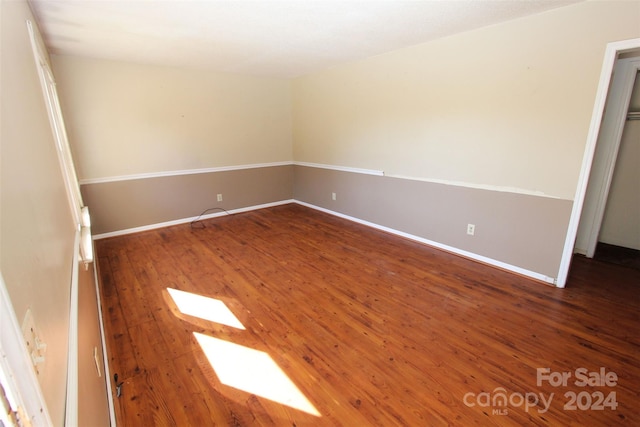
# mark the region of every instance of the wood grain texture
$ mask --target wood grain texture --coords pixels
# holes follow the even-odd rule
[[[559,289],[294,204],[202,221],[197,230],[184,225],[96,241],[110,369],[124,383],[121,397],[115,399],[119,426],[149,425],[290,426],[562,425],[640,425],[640,376],[639,271],[575,258],[567,288]],[[192,333],[196,332],[267,353],[320,413],[318,417],[222,383]],[[167,292],[168,287],[223,301],[246,327],[242,330],[181,313]],[[547,381],[537,386],[537,367],[557,372],[598,371],[602,366],[620,377],[616,387],[577,387],[572,376],[567,386],[553,387]],[[566,392],[616,392],[616,410],[565,410]],[[506,406],[479,406],[478,394],[494,395],[500,386],[513,401]],[[541,402],[528,408],[517,398],[528,393],[553,397],[548,412]]]

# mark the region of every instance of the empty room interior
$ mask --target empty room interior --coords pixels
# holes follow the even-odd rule
[[[0,7],[1,59],[0,254],[2,426],[252,426],[640,425],[640,358],[640,1],[527,0],[523,1],[288,0],[156,1],[1,0]]]

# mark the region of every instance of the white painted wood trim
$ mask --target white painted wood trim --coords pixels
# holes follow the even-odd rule
[[[79,281],[80,255],[81,235],[80,231],[76,231],[72,269],[70,300],[69,329],[67,376],[66,405],[65,408],[65,426],[78,426],[79,399],[78,386],[78,365],[79,361],[78,357],[79,347],[78,338],[79,327],[78,323],[79,303]]]
[[[341,166],[321,164],[314,163],[302,162],[294,161],[293,164],[297,166],[302,166],[307,167],[327,169],[331,170],[347,172],[378,176],[384,176],[384,172],[380,170],[365,169]]]
[[[110,419],[110,427],[116,427],[116,419],[114,402],[113,398],[111,378],[107,348],[106,343],[106,336],[104,326],[104,317],[102,309],[98,275],[96,263],[94,261],[93,265],[94,281],[97,303],[102,351],[103,366],[105,378]]]
[[[589,175],[593,160],[598,135],[603,115],[606,100],[611,80],[611,75],[618,53],[633,49],[640,48],[640,38],[610,43],[606,47],[599,83],[594,106],[581,168],[570,218],[556,284],[559,288],[565,288],[577,235],[577,231],[584,202]]]
[[[467,258],[522,275],[528,277],[551,284],[555,284],[555,279],[542,274],[518,267],[477,254],[417,236],[374,223],[360,219],[334,211],[304,202],[295,200],[295,203],[314,209],[352,221],[361,224],[412,240]]]
[[[12,395],[17,399],[16,405],[24,409],[25,414],[29,417],[30,424],[36,426],[53,426],[45,400],[34,370],[22,333],[21,327],[18,321],[3,278],[0,271],[0,355],[3,372],[9,376],[8,380]]]
[[[466,251],[394,229],[360,219],[294,199],[291,199],[227,211],[231,214],[244,212],[292,203],[295,203],[368,226],[419,242],[431,246],[468,258],[512,272],[551,284],[555,284],[555,279],[542,274],[538,273],[515,266],[477,254]],[[112,232],[94,235],[92,239],[97,240],[105,238],[119,236],[181,224],[188,223],[199,217],[191,217],[182,219]],[[205,219],[228,215],[224,212],[218,212],[201,216],[200,219]]]
[[[100,178],[82,179],[79,181],[81,185],[105,183],[133,180],[166,177],[185,175],[210,173],[231,171],[249,169],[261,168],[292,165],[293,161],[285,161],[279,162],[241,165],[193,169],[144,173],[127,175],[115,176]]]
[[[603,113],[603,119],[594,151],[594,163],[598,154],[598,145],[606,143],[607,152],[604,156],[605,169],[597,177],[599,182],[594,182],[593,176],[597,169],[592,168],[590,172],[590,179],[585,194],[585,201],[588,201],[587,192],[592,191],[591,186],[595,186],[596,196],[595,209],[592,216],[588,218],[581,216],[580,222],[586,222],[589,228],[586,252],[587,258],[593,258],[596,248],[614,172],[626,119],[627,112],[637,72],[640,67],[640,58],[630,58],[617,61],[614,65],[615,73],[621,75],[614,77],[606,98],[610,101],[614,100],[613,105],[608,104],[607,111]]]
[[[383,176],[391,178],[441,184],[467,188],[480,189],[492,191],[505,192],[549,198],[555,199],[568,200],[560,197],[547,194],[541,191],[528,190],[515,187],[499,186],[458,181],[419,177],[395,174],[388,174],[383,171],[379,170],[364,169],[321,164],[294,161],[293,165],[301,166],[348,172],[379,176]]]
[[[202,220],[227,215],[227,212],[215,212],[215,213],[199,216],[197,216],[170,221],[132,228],[94,235],[92,240],[97,240],[106,238],[119,236],[141,232],[180,224],[189,223],[197,219]],[[228,214],[233,214],[282,205],[295,202],[292,199],[275,202],[230,210],[227,210]]]
[[[384,176],[383,171],[322,164],[292,161],[284,161],[282,162],[277,162],[254,164],[239,165],[218,167],[194,169],[167,171],[125,175],[99,178],[82,179],[79,181],[80,185],[107,183],[121,181],[166,177],[185,175],[211,173],[270,167],[295,165],[333,170],[379,176]]]
[[[547,194],[541,191],[537,191],[505,186],[498,186],[486,184],[472,183],[468,182],[439,179],[415,177],[402,175],[390,174],[385,174],[386,177],[408,180],[433,183],[454,186],[500,192],[504,192],[542,197],[563,200],[568,200],[560,197]]]
[[[81,223],[81,210],[83,202],[69,143],[64,119],[60,105],[54,77],[49,63],[48,54],[38,27],[27,19],[26,24],[32,48],[36,69],[41,85],[44,105],[46,109],[58,159],[66,191],[70,209],[76,225]]]
[[[354,173],[377,176],[384,176],[398,179],[420,181],[462,187],[520,194],[557,199],[563,199],[560,197],[546,194],[543,192],[512,187],[500,186],[436,179],[408,176],[404,175],[386,174],[381,170],[366,169],[342,166],[304,162],[292,161],[243,165],[196,169],[159,172],[136,174],[79,180],[81,185],[107,183],[121,181],[166,177],[185,175],[222,172],[228,171],[249,169],[292,165],[315,168]]]

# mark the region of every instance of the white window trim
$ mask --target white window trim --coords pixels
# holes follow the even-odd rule
[[[27,25],[39,76],[43,91],[44,98],[54,138],[56,143],[56,147],[72,214],[76,226],[79,231],[82,224],[82,212],[83,202],[73,161],[57,92],[55,80],[50,66],[47,59],[47,54],[39,35],[35,30],[31,22],[27,20]]]
[[[12,305],[1,272],[0,274],[0,369],[2,373],[0,377],[4,391],[12,409],[17,415],[21,424],[19,425],[53,426],[45,401],[23,338],[21,329]]]
[[[70,289],[71,293],[69,327],[65,421],[65,425],[73,426],[77,425],[79,402],[78,377],[78,270],[79,261],[83,261],[86,269],[93,260],[93,249],[90,228],[90,220],[88,209],[84,206],[76,173],[57,92],[54,76],[48,61],[47,53],[39,33],[30,20],[26,20],[37,70],[42,87],[45,104],[47,110],[66,191],[70,209],[76,229],[72,273]]]

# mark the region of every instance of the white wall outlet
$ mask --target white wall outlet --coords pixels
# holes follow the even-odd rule
[[[217,201],[219,202],[223,201],[223,197],[222,194],[218,193],[220,194],[217,194]]]
[[[43,342],[35,325],[33,316],[31,310],[28,309],[22,324],[22,331],[28,351],[35,369],[36,374],[40,374],[39,366],[45,362],[45,355],[47,344]]]
[[[100,366],[100,362],[99,353],[97,347],[98,346],[94,346],[93,354],[93,358],[95,363],[95,366],[97,371],[97,375],[98,377],[102,377],[101,369]]]
[[[467,224],[467,234],[473,236],[475,233],[475,225],[473,224]]]
[[[331,195],[333,201],[337,200],[337,196],[335,192],[332,192]]]

